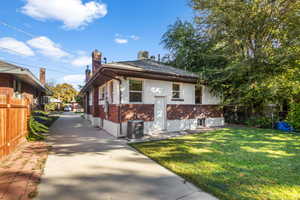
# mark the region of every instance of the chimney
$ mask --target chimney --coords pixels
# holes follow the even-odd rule
[[[101,63],[102,53],[97,50],[94,50],[92,53],[92,72],[94,75],[95,71],[96,71],[101,67]]]
[[[45,85],[46,81],[46,77],[44,76],[46,76],[45,72],[46,74],[46,69],[44,68],[40,68],[40,74],[39,72],[40,80],[40,81],[42,85]]]
[[[85,80],[85,82],[88,82],[90,78],[91,74],[91,72],[88,65],[87,66],[87,67],[85,71],[85,77],[86,75]]]
[[[147,51],[139,51],[138,54],[138,60],[150,59],[149,58],[149,52]]]

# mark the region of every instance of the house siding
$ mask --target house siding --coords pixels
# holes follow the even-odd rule
[[[129,102],[129,80],[134,78],[126,77],[128,78],[118,77],[121,81],[121,86],[117,80],[111,80],[100,86],[94,87],[93,85],[93,105],[88,106],[90,112],[87,112],[89,118],[94,126],[101,127],[111,134],[117,137],[122,136],[126,136],[127,130],[127,122],[130,120],[144,120],[144,133],[146,134],[156,131],[155,118],[155,97],[166,97],[166,131],[176,131],[188,129],[198,129],[197,118],[206,118],[206,122],[207,126],[219,126],[224,124],[223,113],[221,108],[217,105],[220,101],[220,98],[210,94],[209,89],[203,86],[202,104],[195,104],[195,84],[185,83],[179,83],[181,87],[180,94],[181,94],[179,102],[172,99],[172,81],[164,81],[144,79],[138,79],[143,81],[143,100],[139,103],[133,103]],[[107,113],[105,111],[105,100],[99,100],[99,87],[107,86],[107,91],[111,81],[113,81],[113,101],[111,102],[110,94],[107,92],[108,108]],[[119,86],[121,93],[121,104],[119,104]],[[119,127],[121,123],[122,128]],[[119,119],[119,113],[121,114]]]
[[[11,97],[14,93],[13,84],[14,76],[13,76],[9,74],[0,74],[0,94],[5,95],[11,95]],[[34,101],[35,98],[41,95],[42,94],[39,94],[36,88],[31,85],[30,85],[27,83],[22,81],[21,84],[21,94],[29,99],[30,104],[33,105],[34,105],[35,102]]]
[[[12,86],[13,77],[11,75],[7,74],[0,74],[0,94],[8,95],[12,95],[13,93],[13,84]]]

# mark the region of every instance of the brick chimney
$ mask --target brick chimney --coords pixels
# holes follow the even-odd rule
[[[150,59],[149,58],[149,52],[147,51],[139,51],[138,54],[138,60]]]
[[[40,68],[39,78],[42,85],[45,85],[46,81],[46,76],[45,78],[46,74],[46,69],[44,68]]]
[[[92,53],[92,73],[94,74],[101,66],[102,53],[97,50],[94,50]]]
[[[88,65],[87,66],[87,67],[85,71],[85,82],[89,82],[87,81],[89,80],[91,76],[91,72]]]

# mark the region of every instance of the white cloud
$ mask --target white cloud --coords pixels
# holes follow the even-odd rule
[[[0,38],[0,49],[10,53],[17,54],[25,56],[33,56],[35,55],[31,48],[27,46],[24,42],[16,40],[16,39],[9,37],[2,37],[4,38]]]
[[[70,63],[73,65],[79,67],[83,67],[87,65],[91,65],[92,64],[92,60],[91,57],[86,56],[82,56],[80,57],[79,57],[75,59]]]
[[[51,40],[48,38],[44,36],[40,36],[27,41],[27,44],[33,48],[34,48],[38,49],[40,53],[46,56],[52,57],[55,58],[61,58],[69,55],[69,54],[61,49],[58,44],[56,44]]]
[[[135,35],[131,35],[130,38],[134,40],[139,40],[140,38],[140,37]]]
[[[44,20],[48,19],[52,19],[64,22],[64,27],[70,29],[82,28],[96,19],[103,17],[107,14],[107,7],[105,4],[95,1],[91,1],[84,3],[80,0],[26,0],[26,5],[22,7],[21,12],[36,19]]]
[[[128,43],[128,40],[126,39],[118,38],[117,37],[114,41],[119,44],[124,44]]]
[[[74,86],[78,89],[77,85],[78,86],[79,85],[83,85],[85,80],[85,75],[81,74],[75,74],[73,75],[67,75],[62,78],[62,82],[68,83],[73,85]]]

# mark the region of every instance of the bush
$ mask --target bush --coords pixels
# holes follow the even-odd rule
[[[252,117],[246,120],[245,123],[246,125],[258,128],[273,128],[272,125],[275,124],[275,119],[273,122],[272,119],[269,117],[258,116],[256,117]]]
[[[300,103],[293,103],[290,105],[290,109],[287,116],[287,122],[291,124],[295,129],[300,129]]]
[[[56,111],[57,109],[57,104],[55,103],[49,103],[45,105],[45,110],[50,111]]]
[[[45,136],[41,134],[43,133],[47,133],[49,130],[49,128],[51,125],[58,117],[49,116],[49,113],[44,111],[38,110],[32,112],[30,119],[28,123],[29,130],[29,134],[27,138],[30,141],[34,141],[41,140],[45,139]]]
[[[27,138],[30,141],[34,141],[41,140],[45,139],[45,136],[40,133],[45,133],[49,131],[48,127],[41,123],[36,120],[34,116],[31,116],[29,122],[29,134]]]

